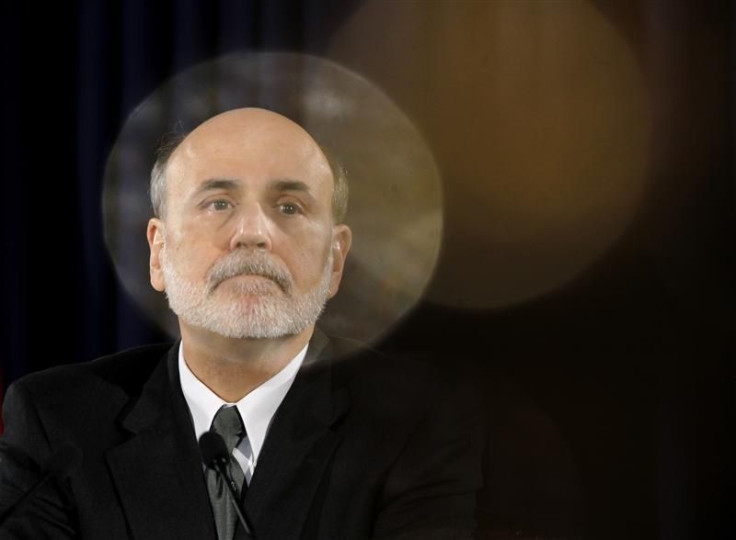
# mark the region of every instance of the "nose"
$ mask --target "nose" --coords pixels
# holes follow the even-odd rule
[[[241,207],[236,223],[236,227],[230,241],[230,250],[241,248],[259,249],[271,251],[271,240],[269,231],[268,220],[258,203]]]

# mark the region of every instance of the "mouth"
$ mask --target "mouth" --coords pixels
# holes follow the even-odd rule
[[[223,283],[227,281],[234,281],[239,282],[243,292],[250,293],[262,293],[275,287],[281,291],[285,292],[281,284],[276,280],[269,276],[265,276],[260,274],[245,273],[234,275],[221,280],[212,287],[211,294]]]

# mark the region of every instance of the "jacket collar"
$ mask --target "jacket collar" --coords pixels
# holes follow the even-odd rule
[[[216,534],[192,423],[178,381],[177,344],[162,357],[138,396],[131,396],[130,404],[121,417],[121,425],[131,433],[131,437],[123,443],[107,451],[106,456],[120,499],[131,535],[136,538],[180,537],[185,538],[215,538]]]
[[[245,510],[257,538],[293,538],[304,528],[309,508],[341,437],[330,428],[348,411],[350,401],[346,383],[334,365],[335,356],[332,344],[321,331],[315,330],[305,360],[289,392],[275,414],[244,502]]]

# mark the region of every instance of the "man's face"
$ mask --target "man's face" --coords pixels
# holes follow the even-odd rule
[[[171,308],[180,317],[180,324],[198,327],[232,338],[273,338],[301,333],[314,324],[326,300],[337,292],[350,242],[350,230],[344,225],[333,225],[332,206],[333,179],[329,165],[319,148],[307,133],[291,121],[277,114],[259,109],[240,109],[214,117],[197,128],[185,139],[170,158],[166,173],[166,199],[163,220],[151,219],[147,235],[151,248],[151,283],[157,290],[166,291]]]

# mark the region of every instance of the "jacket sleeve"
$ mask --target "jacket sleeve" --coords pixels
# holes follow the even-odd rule
[[[10,387],[6,396],[3,409],[5,431],[0,441],[0,517],[0,538],[11,540],[30,539],[67,539],[76,538],[72,500],[68,481],[59,481],[52,474],[31,494],[21,501],[49,471],[45,470],[54,451],[44,431],[42,422],[30,393],[20,380]]]
[[[432,397],[433,403],[418,424],[399,458],[392,467],[386,481],[372,536],[377,539],[398,539],[447,540],[472,538],[476,527],[475,519],[476,497],[483,484],[481,461],[486,439],[485,405],[481,394],[475,386],[467,382],[439,392]]]

